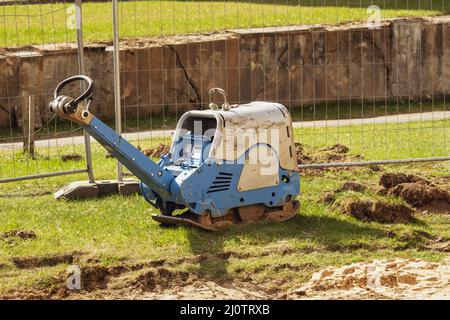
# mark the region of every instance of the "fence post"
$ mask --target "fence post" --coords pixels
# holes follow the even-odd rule
[[[35,156],[35,138],[34,134],[35,124],[35,109],[34,96],[30,94],[29,98],[28,109],[28,150],[29,154],[33,157]]]
[[[22,103],[22,118],[23,140],[23,151],[31,155],[34,159],[35,153],[34,140],[35,118],[34,99],[34,95],[29,95],[27,101]]]
[[[117,133],[121,136],[122,130],[121,112],[120,89],[120,70],[119,47],[119,43],[118,20],[118,0],[113,0],[113,45],[114,49],[113,53],[114,63],[114,84],[115,118],[115,128]],[[117,177],[118,181],[123,181],[123,170],[121,162],[117,162]]]
[[[78,55],[79,73],[85,76],[84,53],[84,48],[82,26],[82,0],[75,0],[76,12],[76,19],[77,41],[77,49]],[[85,153],[86,155],[86,161],[87,171],[90,183],[94,183],[95,179],[93,171],[91,150],[90,137],[88,133],[84,130]],[[81,85],[81,89],[83,92],[86,88],[86,85],[83,81]]]
[[[23,143],[23,152],[27,152],[28,150],[28,135],[29,127],[28,120],[29,122],[28,111],[28,105],[29,103],[26,95],[22,95],[22,97],[20,101],[21,105],[21,123],[22,127]]]

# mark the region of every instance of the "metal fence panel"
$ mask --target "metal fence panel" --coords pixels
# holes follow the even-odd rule
[[[91,165],[89,137],[85,137],[83,146],[75,136],[83,133],[74,123],[60,120],[47,113],[46,106],[53,97],[53,91],[56,84],[64,78],[83,71],[83,45],[81,27],[81,0],[62,2],[49,1],[45,3],[32,1],[2,3],[0,7],[0,84],[0,182],[9,182],[80,173],[88,173],[90,180],[94,179]],[[70,92],[75,95],[79,92],[80,88],[73,87]],[[74,162],[85,157],[84,166]]]
[[[146,148],[169,143],[176,122],[185,110],[208,108],[208,88],[221,87],[227,91],[231,103],[244,103],[256,100],[274,101],[286,105],[291,112],[300,160],[299,165],[303,167],[354,165],[448,159],[450,146],[448,140],[450,122],[447,101],[450,88],[448,55],[450,2],[444,0],[420,1],[261,0],[237,1],[83,1],[83,31],[86,71],[98,84],[92,109],[101,119],[111,120],[136,145]],[[74,170],[84,170],[84,165],[62,161],[62,155],[83,152],[85,141],[78,127],[49,116],[44,110],[58,81],[79,72],[80,54],[77,50],[77,25],[75,1],[29,1],[0,2],[0,152],[1,156],[0,179],[15,179],[22,176],[46,175]],[[30,98],[38,108],[34,115],[38,122],[35,129],[37,160],[22,152],[23,131],[20,126]],[[329,150],[343,147],[350,149],[343,155]],[[119,61],[119,72],[114,72],[114,51]],[[117,22],[113,23],[113,2],[117,4]],[[314,153],[321,148],[327,156],[321,158]],[[115,117],[114,102],[120,111],[121,117]],[[115,25],[118,41],[113,42]]]
[[[133,133],[136,143],[144,147],[160,143],[169,143],[171,130],[183,111],[208,107],[207,90],[212,87],[222,87],[227,91],[232,103],[244,103],[257,100],[280,102],[288,107],[293,118],[298,151],[306,156],[299,160],[299,168],[311,168],[348,165],[362,165],[449,160],[450,148],[448,141],[450,118],[446,101],[450,89],[448,57],[449,4],[444,1],[312,1],[119,1],[119,26],[120,40],[122,129],[126,133]],[[341,156],[330,150],[342,145],[350,150]],[[316,150],[329,148],[330,156],[315,156]]]

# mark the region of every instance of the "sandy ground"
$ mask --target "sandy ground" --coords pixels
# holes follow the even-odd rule
[[[96,265],[85,265],[80,269],[81,285],[79,289],[70,289],[67,285],[70,274],[64,272],[58,275],[58,285],[45,289],[30,288],[4,295],[0,299],[133,299],[156,300],[182,300],[187,299],[206,300],[217,299],[215,300],[300,299],[417,299],[423,300],[436,299],[450,300],[450,255],[441,262],[432,262],[416,259],[399,259],[363,261],[339,267],[328,267],[313,274],[308,282],[302,286],[288,291],[269,291],[252,283],[228,281],[219,283],[198,277],[188,272],[166,268],[163,261],[155,261],[130,265],[119,265],[112,267]],[[49,263],[48,259],[44,261],[29,260],[22,261],[21,268],[31,267],[38,263]],[[446,243],[448,250],[450,243]]]
[[[178,288],[175,290],[170,290],[163,292],[156,293],[152,292],[147,293],[140,297],[142,299],[157,299],[170,300],[174,299],[178,300],[191,299],[205,300],[216,299],[222,299],[226,300],[233,299],[243,300],[248,299],[265,299],[267,295],[256,292],[240,288],[232,284],[230,285],[220,285],[214,282],[208,281],[210,282],[196,284]]]
[[[287,294],[284,298],[295,299],[450,299],[450,258],[441,263],[433,263],[415,259],[375,260],[371,262],[360,262],[338,268],[328,268],[314,274],[306,285]]]
[[[113,299],[176,300],[190,299],[207,300],[214,299],[220,300],[239,299],[344,299],[418,299],[422,300],[435,299],[450,299],[450,258],[440,263],[436,263],[413,259],[376,260],[368,262],[360,262],[338,268],[330,267],[315,273],[307,283],[303,286],[285,293],[273,294],[266,293],[259,288],[247,289],[238,284],[220,284],[210,281],[203,282],[198,279],[194,281],[181,282],[174,286],[169,284],[170,280],[150,290],[131,290],[124,288],[117,290],[106,288],[89,292],[71,292],[65,299]]]
[[[210,281],[205,282],[197,282],[193,284],[188,284],[184,286],[178,286],[171,288],[167,288],[150,291],[133,291],[121,290],[117,291],[103,290],[88,293],[82,292],[79,293],[73,292],[64,299],[121,299],[144,300],[245,300],[249,299],[254,300],[267,299],[271,298],[265,294],[241,288],[233,284],[220,284]]]

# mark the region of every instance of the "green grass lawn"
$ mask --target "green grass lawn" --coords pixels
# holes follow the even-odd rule
[[[379,5],[382,18],[449,14],[450,10],[450,2],[443,0],[398,0],[394,1],[370,0],[265,0],[241,1],[173,1],[120,1],[120,37],[140,37],[217,31],[235,28],[262,27],[321,23],[334,24],[351,21],[368,19],[367,7],[372,4]],[[67,11],[68,4],[45,4],[41,5],[20,5],[0,7],[0,47],[34,44],[75,42],[75,30],[68,29],[66,22],[72,11]],[[84,41],[107,41],[112,39],[112,6],[110,2],[102,3],[88,3],[83,4]]]
[[[339,266],[353,262],[378,258],[411,257],[435,261],[445,258],[449,254],[424,246],[429,239],[450,239],[449,219],[447,215],[427,214],[418,216],[417,222],[405,226],[360,221],[345,215],[320,201],[324,193],[335,189],[347,180],[357,180],[375,188],[381,172],[363,168],[355,170],[326,171],[318,175],[306,173],[302,178],[301,210],[293,220],[284,223],[253,225],[212,233],[189,228],[162,228],[149,217],[155,211],[139,196],[112,196],[93,200],[72,202],[54,200],[52,192],[75,180],[87,180],[86,174],[4,184],[0,184],[0,233],[16,229],[35,231],[37,239],[6,241],[0,238],[0,296],[24,290],[46,290],[53,287],[65,287],[64,276],[69,261],[35,267],[20,267],[13,261],[26,258],[41,258],[78,253],[80,266],[131,266],[141,262],[151,269],[152,262],[162,261],[171,270],[184,271],[200,279],[228,283],[238,283],[261,288],[266,292],[278,292],[293,288],[305,282],[313,272],[331,265]],[[234,28],[320,23],[338,23],[351,20],[366,20],[366,7],[373,3],[382,7],[382,18],[446,14],[450,13],[450,3],[444,0],[428,1],[358,1],[348,0],[272,1],[257,0],[253,1],[171,1],[121,2],[121,37],[136,37],[212,31]],[[347,145],[353,155],[360,154],[367,160],[378,159],[443,156],[450,155],[450,120],[392,124],[310,128],[295,129],[296,140],[312,147],[320,147],[340,143]],[[0,46],[75,41],[75,32],[66,28],[66,7],[60,3],[55,5],[0,6]],[[59,156],[70,153],[83,153],[83,145],[69,145],[64,147],[39,149],[35,160],[17,151],[0,151],[0,178],[83,168],[84,162],[62,161]],[[371,104],[361,108],[331,105],[313,111],[308,106],[301,110],[291,110],[294,120],[340,119],[408,112],[415,112],[446,109],[446,105],[437,103],[394,106],[386,109],[383,104]],[[111,3],[85,3],[84,8],[85,37],[87,41],[111,40]],[[431,180],[449,176],[449,162],[416,165],[386,166],[384,170],[419,174]],[[97,179],[114,179],[116,160],[106,157],[106,151],[94,143],[93,148],[94,169]],[[144,122],[139,123],[139,129],[173,127],[177,119],[157,119],[150,126]],[[148,147],[167,140],[156,139],[139,141],[141,147]],[[137,122],[130,118],[125,125],[131,131],[137,127]],[[10,136],[9,128],[0,134]],[[64,130],[74,128],[63,124]]]
[[[404,103],[381,102],[355,102],[351,104],[347,103],[332,103],[291,107],[289,110],[293,121],[309,121],[328,120],[369,118],[389,115],[419,113],[437,111],[448,111],[449,107],[447,101],[431,101]],[[176,115],[164,109],[163,115],[154,115],[150,117],[124,116],[122,119],[123,123],[122,127],[124,132],[137,132],[149,130],[170,129],[174,129],[180,115]],[[37,131],[36,136],[37,140],[52,138],[56,134],[60,136],[83,135],[79,126],[71,122],[58,118],[54,118]],[[0,143],[8,143],[14,141],[18,142],[22,141],[23,134],[21,129],[17,127],[0,128]],[[114,127],[116,121],[112,118],[102,118],[102,120],[110,126]]]
[[[365,160],[378,160],[446,156],[450,155],[450,119],[445,120],[401,123],[371,124],[332,127],[307,127],[294,129],[294,134],[297,141],[312,147],[323,147],[339,143],[348,146],[354,155],[362,155]],[[58,171],[64,171],[83,168],[84,162],[62,161],[61,156],[72,153],[84,154],[84,145],[70,144],[56,148],[43,147],[37,149],[36,159],[32,159],[20,150],[9,151],[0,149],[0,178],[12,177]],[[95,143],[92,148],[93,156],[95,160],[94,168],[100,177],[104,171],[111,174],[106,178],[113,178],[114,159],[105,159],[105,150]],[[170,143],[170,136],[163,138],[144,139],[133,142],[145,149],[161,143]]]
[[[72,181],[86,179],[86,174],[0,185],[0,232],[16,229],[36,231],[37,239],[0,242],[0,295],[32,288],[38,290],[64,286],[61,279],[69,262],[62,262],[55,265],[21,269],[13,261],[17,259],[67,255],[78,251],[81,255],[79,265],[124,266],[164,260],[170,270],[187,272],[200,279],[228,283],[244,283],[249,286],[253,285],[273,293],[296,287],[308,279],[313,272],[330,265],[343,265],[353,262],[378,258],[411,257],[437,261],[447,256],[446,253],[424,247],[428,237],[450,239],[449,218],[445,215],[419,215],[416,224],[398,225],[362,222],[345,215],[319,201],[325,192],[333,190],[347,180],[356,180],[374,187],[381,173],[367,169],[327,171],[320,175],[304,175],[302,179],[301,211],[296,218],[286,223],[254,225],[213,233],[187,228],[163,228],[149,218],[155,211],[139,196],[122,197],[114,196],[93,200],[72,202],[55,200],[52,195],[56,189]],[[395,150],[397,157],[449,155],[448,132],[450,120],[442,121],[370,126],[359,131],[358,126],[335,128],[307,128],[296,130],[297,139],[303,143],[318,147],[340,142],[349,145],[352,153],[362,153],[368,159],[384,157],[384,150]],[[27,159],[20,155],[16,162],[15,173],[26,173],[26,168],[41,166],[41,171],[47,170],[47,164],[52,169],[80,168],[84,164],[72,162],[62,163],[57,156],[69,152],[82,152],[82,145],[48,150],[49,158]],[[416,173],[431,179],[449,176],[449,162],[416,165],[388,166],[384,170]],[[115,160],[105,157],[105,151],[94,144],[94,166],[97,179],[114,178]],[[3,175],[12,173],[13,168],[6,152],[0,153]],[[140,141],[141,146],[148,146],[162,141]]]

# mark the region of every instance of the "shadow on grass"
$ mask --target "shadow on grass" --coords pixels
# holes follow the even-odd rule
[[[193,255],[202,257],[199,263],[200,268],[198,272],[199,277],[208,280],[219,279],[224,281],[232,279],[227,270],[229,257],[246,258],[259,255],[251,250],[237,252],[224,250],[224,244],[228,241],[240,242],[244,246],[249,242],[256,242],[261,246],[281,240],[295,240],[306,247],[310,243],[317,243],[327,250],[336,251],[347,248],[350,241],[356,239],[369,238],[379,238],[385,236],[384,230],[368,225],[360,225],[349,220],[340,219],[329,216],[299,215],[290,221],[278,223],[263,223],[233,228],[215,233],[189,228],[187,234]],[[285,252],[286,249],[288,253],[303,252],[300,248],[277,248],[274,254]],[[354,249],[360,249],[357,245]],[[264,254],[271,254],[270,251]]]

